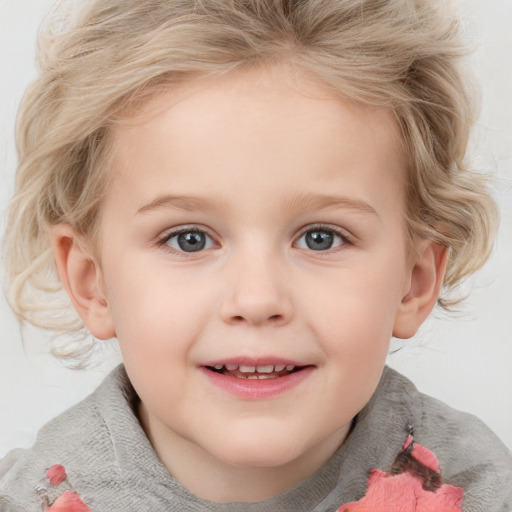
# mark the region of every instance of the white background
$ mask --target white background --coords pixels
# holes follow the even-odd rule
[[[459,0],[460,10],[464,16],[468,35],[480,44],[471,61],[482,89],[482,113],[474,135],[471,150],[476,167],[491,172],[496,178],[496,195],[502,210],[502,223],[497,249],[492,260],[470,283],[471,299],[467,302],[463,316],[430,319],[414,340],[399,344],[403,348],[389,358],[389,363],[414,380],[420,389],[460,409],[474,413],[482,419],[512,448],[512,28],[512,0]],[[66,369],[48,355],[46,334],[28,328],[24,334],[24,343],[16,320],[1,295],[0,300],[0,457],[16,446],[30,446],[39,427],[60,412],[91,392],[104,376],[120,359],[116,347],[109,343],[98,359],[98,366],[83,373]],[[27,83],[35,76],[35,37],[39,23],[51,4],[51,0],[0,0],[0,229],[2,233],[5,225],[5,208],[13,188],[16,159],[14,147],[13,128],[17,106]]]

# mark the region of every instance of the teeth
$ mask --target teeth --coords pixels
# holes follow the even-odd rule
[[[261,365],[257,366],[247,365],[246,366],[242,365],[241,366],[234,364],[217,364],[213,367],[217,370],[221,370],[224,369],[230,372],[238,371],[244,374],[258,374],[254,376],[248,376],[242,375],[241,378],[269,378],[268,374],[279,373],[286,369],[286,370],[290,372],[296,368],[294,364],[284,365],[283,364],[277,365]]]
[[[269,365],[265,366],[257,366],[256,369],[258,373],[262,373],[266,374],[271,373],[274,371],[274,366],[272,365]]]
[[[251,375],[237,375],[236,377],[240,379],[253,380],[264,380],[277,378],[278,377],[266,374],[255,374]]]

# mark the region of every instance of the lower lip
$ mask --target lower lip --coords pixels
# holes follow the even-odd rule
[[[276,397],[292,389],[310,376],[315,367],[311,366],[290,374],[280,377],[269,379],[250,379],[238,378],[214,372],[203,367],[199,368],[215,386],[238,398],[246,400],[263,400]]]

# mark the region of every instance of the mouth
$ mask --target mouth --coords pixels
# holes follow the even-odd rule
[[[314,373],[315,365],[299,363],[299,362],[270,357],[261,358],[257,360],[242,357],[236,359],[211,361],[203,364],[199,367],[210,382],[217,388],[239,399],[252,401],[274,399],[280,396],[286,396],[294,388],[307,379]]]
[[[216,364],[212,366],[205,366],[206,369],[212,372],[223,375],[239,379],[264,380],[274,379],[284,377],[300,371],[308,367],[291,364],[247,365],[229,364],[226,364]]]

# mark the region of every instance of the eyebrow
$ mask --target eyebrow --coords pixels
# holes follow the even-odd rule
[[[166,208],[170,208],[188,211],[204,211],[213,209],[215,205],[213,202],[206,198],[190,196],[164,194],[157,197],[152,201],[137,210],[137,215],[147,213],[151,211]]]
[[[296,196],[289,200],[286,206],[290,209],[294,209],[302,211],[315,210],[332,210],[343,209],[352,210],[359,213],[371,214],[379,217],[378,213],[370,204],[363,200],[358,198],[346,196],[315,194],[312,193],[303,195]]]
[[[375,209],[369,204],[361,199],[344,196],[316,194],[310,193],[311,194],[298,195],[291,198],[285,205],[286,209],[298,211],[327,210],[346,209],[361,213],[370,214],[379,216]],[[163,194],[137,210],[137,215],[141,215],[155,210],[169,208],[188,211],[208,211],[219,207],[217,203],[212,201],[207,198],[181,195]]]

